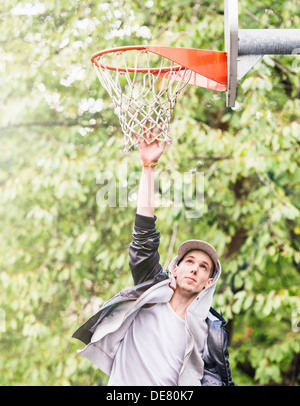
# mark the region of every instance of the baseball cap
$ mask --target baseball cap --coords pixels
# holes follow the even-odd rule
[[[211,259],[214,265],[214,269],[218,268],[217,267],[218,261],[218,255],[214,247],[210,244],[204,241],[200,240],[187,240],[180,245],[177,252],[177,257],[173,259],[169,266],[169,270],[172,272],[175,265],[179,263],[181,259],[185,256],[186,253],[193,250],[200,250],[206,253]]]

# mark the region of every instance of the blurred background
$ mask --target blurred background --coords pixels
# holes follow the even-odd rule
[[[74,330],[97,310],[99,306],[120,290],[132,284],[128,262],[128,251],[135,212],[134,204],[112,206],[99,204],[97,194],[102,186],[97,181],[106,170],[115,178],[117,191],[129,185],[120,174],[119,167],[127,167],[127,178],[141,170],[138,151],[123,153],[123,137],[118,118],[114,114],[110,98],[100,85],[90,62],[91,55],[102,49],[125,45],[155,44],[224,51],[223,1],[135,0],[98,1],[2,0],[0,7],[0,164],[0,242],[0,385],[106,385],[107,377],[76,351],[84,345],[71,337]],[[230,359],[233,379],[237,385],[300,385],[300,218],[299,182],[300,176],[300,58],[295,56],[265,56],[243,79],[238,89],[237,104],[234,110],[225,107],[225,94],[188,86],[178,99],[171,126],[172,146],[168,147],[157,168],[167,174],[195,171],[204,173],[204,209],[201,217],[189,219],[187,206],[177,207],[171,204],[157,207],[157,226],[161,233],[160,261],[164,266],[172,259],[180,242],[192,238],[207,240],[218,249],[222,266],[222,276],[218,284],[213,305],[228,320]],[[239,4],[239,28],[300,28],[300,10],[296,0],[259,1],[241,0]]]

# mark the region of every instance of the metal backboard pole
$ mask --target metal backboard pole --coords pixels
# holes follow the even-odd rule
[[[237,84],[246,73],[265,55],[279,55],[281,54],[300,55],[300,29],[238,29],[238,0],[224,0],[224,22],[225,50],[227,53],[227,80],[226,107],[234,107],[236,98]]]

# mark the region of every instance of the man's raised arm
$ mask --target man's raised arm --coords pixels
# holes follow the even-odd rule
[[[166,142],[160,143],[156,140],[152,142],[154,131],[148,137],[149,144],[144,140],[139,142],[139,148],[140,156],[143,166],[139,186],[137,207],[134,230],[133,231],[133,240],[130,245],[129,254],[129,262],[135,285],[154,278],[157,275],[162,272],[162,268],[159,262],[159,256],[158,251],[160,236],[159,232],[156,230],[155,225],[154,206],[155,208],[154,194],[155,168],[159,159],[162,154],[167,143]]]

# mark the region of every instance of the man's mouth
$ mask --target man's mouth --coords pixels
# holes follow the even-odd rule
[[[185,278],[191,281],[195,282],[197,281],[193,278],[191,277],[187,277]]]

